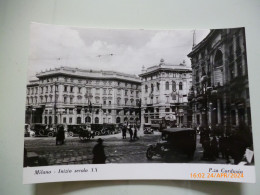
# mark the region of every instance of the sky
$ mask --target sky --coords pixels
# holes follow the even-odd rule
[[[178,65],[185,60],[186,65],[190,67],[190,61],[187,55],[192,49],[193,41],[193,29],[181,30],[134,30],[112,29],[99,29],[75,27],[52,25],[32,23],[30,37],[30,52],[29,61],[28,80],[32,79],[37,72],[43,71],[63,66],[66,66],[85,69],[104,70],[112,70],[136,75],[140,74],[143,66],[146,68],[151,66],[158,65],[163,58],[166,64]],[[209,29],[199,30],[196,29],[195,33],[196,39],[195,44],[199,43],[209,33]]]

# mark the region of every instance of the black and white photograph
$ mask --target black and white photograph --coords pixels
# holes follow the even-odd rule
[[[63,167],[56,172],[60,173],[72,165],[97,166],[144,164],[150,167],[158,164],[176,166],[181,164],[201,166],[207,164],[232,166],[236,173],[236,168],[241,166],[254,167],[254,154],[252,132],[246,41],[246,28],[164,30],[101,29],[74,27],[32,23],[30,31],[30,52],[27,78],[24,135],[24,169],[39,168],[34,174],[41,174],[42,168],[51,167]]]

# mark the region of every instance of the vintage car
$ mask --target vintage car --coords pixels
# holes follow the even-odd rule
[[[163,158],[165,158],[173,156],[175,152],[183,154],[186,154],[189,159],[193,159],[194,153],[196,149],[196,132],[194,129],[188,128],[166,128],[162,130],[161,131],[161,139],[156,144],[150,145],[149,146],[146,153],[146,157],[151,160],[153,156],[158,156],[158,155]]]
[[[69,137],[78,136],[81,130],[80,127],[81,129],[81,125],[77,124],[78,125],[67,125],[67,129],[66,127],[67,131],[67,136]]]
[[[81,125],[79,133],[79,136],[80,140],[84,140],[92,138],[96,137],[95,136],[95,135],[94,131],[92,131],[90,126],[86,125],[88,126],[84,125]]]
[[[118,132],[117,130],[116,132],[116,125],[114,124],[91,124],[91,128],[94,132],[96,136],[105,135],[114,134]]]
[[[52,137],[56,135],[56,133],[55,128],[50,127],[52,126],[49,127],[48,125],[39,123],[33,123],[32,125],[31,123],[30,129],[35,133],[34,136],[45,136]]]
[[[145,135],[146,134],[153,134],[154,132],[154,131],[151,127],[151,125],[144,125],[144,131],[143,129]]]

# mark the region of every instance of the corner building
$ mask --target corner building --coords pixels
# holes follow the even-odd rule
[[[110,123],[117,124],[125,122],[136,123],[139,119],[139,107],[141,88],[141,84],[140,80],[137,76],[111,71],[107,71],[85,70],[76,68],[62,67],[51,70],[42,72],[36,74],[37,79],[31,80],[27,86],[26,119],[26,123],[42,123],[46,124],[63,123],[71,124],[92,123],[100,124],[105,123]]]
[[[242,123],[251,126],[251,116],[249,94],[248,74],[246,49],[245,30],[244,28],[234,28],[232,29],[225,29],[211,30],[207,37],[194,47],[188,55],[191,59],[192,66],[193,86],[189,96],[189,100],[192,106],[193,114],[193,123],[197,125],[210,126],[213,128],[217,125],[223,126],[224,131],[229,132],[232,128],[236,128]]]
[[[151,125],[151,127],[158,128],[160,121],[164,118],[169,126],[189,126],[191,123],[191,115],[188,109],[188,101],[187,97],[189,90],[191,86],[192,78],[191,74],[192,72],[191,68],[187,67],[185,63],[178,65],[172,65],[164,63],[163,58],[158,65],[153,66],[146,69],[143,66],[142,74],[138,75],[141,77],[142,85],[142,110],[141,114],[142,118],[142,125]]]

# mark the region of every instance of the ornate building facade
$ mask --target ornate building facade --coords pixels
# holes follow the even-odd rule
[[[42,123],[46,124],[61,123],[73,124],[90,123],[102,124],[103,123],[109,123],[118,124],[127,121],[133,123],[138,121],[139,119],[141,88],[141,81],[137,76],[111,71],[106,71],[84,70],[76,68],[63,67],[35,74],[38,79],[31,80],[27,86],[26,119],[26,123]]]
[[[191,68],[187,67],[184,63],[179,65],[175,65],[165,64],[163,58],[158,65],[153,66],[146,69],[145,70],[143,66],[142,74],[139,75],[142,81],[142,112],[141,112],[143,125],[150,125],[153,127],[159,127],[159,122],[164,118],[168,124],[175,126],[189,126],[189,123],[191,123],[191,114],[189,118],[189,115],[187,103],[188,101],[187,96],[192,83],[192,72]]]
[[[229,132],[231,128],[240,125],[240,123],[244,123],[251,127],[251,121],[248,78],[247,61],[246,49],[245,30],[244,28],[235,28],[233,29],[227,29],[211,30],[207,37],[194,47],[188,55],[191,59],[192,66],[193,86],[189,95],[189,99],[191,103],[193,112],[193,123],[199,125],[213,127],[217,125],[223,125],[225,130]]]

